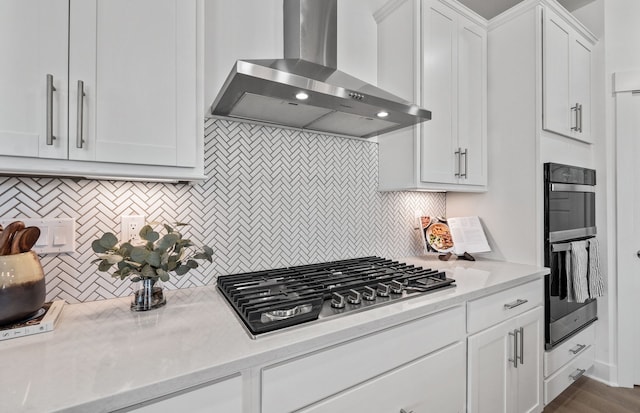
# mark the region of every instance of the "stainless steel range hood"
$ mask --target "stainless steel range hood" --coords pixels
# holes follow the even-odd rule
[[[222,88],[211,107],[211,114],[215,115],[305,129],[321,132],[366,138],[416,124],[431,119],[431,112],[340,71],[337,68],[337,0],[284,0],[284,59],[262,60],[238,60],[234,65]]]

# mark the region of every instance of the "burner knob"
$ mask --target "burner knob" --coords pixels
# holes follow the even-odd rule
[[[353,289],[351,289],[348,293],[347,298],[347,302],[351,304],[356,305],[361,304],[361,293]]]
[[[362,294],[362,298],[365,300],[370,301],[374,301],[376,298],[376,291],[372,288],[368,286],[366,286],[364,287],[364,291]]]
[[[395,280],[394,280],[389,283],[391,293],[396,294],[402,294],[403,290],[404,290],[404,286],[402,282]]]
[[[333,293],[332,296],[331,307],[340,309],[345,307],[345,297],[338,293]]]
[[[388,297],[390,293],[390,289],[389,285],[382,283],[378,283],[377,288],[377,295],[381,297]]]

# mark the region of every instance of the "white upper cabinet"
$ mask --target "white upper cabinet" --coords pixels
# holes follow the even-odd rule
[[[422,59],[422,105],[432,111],[433,119],[422,125],[421,148],[421,178],[422,182],[455,183],[473,185],[486,185],[486,44],[486,29],[463,16],[439,1],[423,0],[422,7]]]
[[[432,112],[432,119],[419,125],[379,136],[380,190],[420,190],[485,191],[487,182],[486,131],[487,39],[485,21],[454,2],[439,0],[407,1],[389,1],[375,16],[378,23],[378,85],[405,99],[419,104]]]
[[[591,131],[591,50],[594,44],[595,40],[585,33],[581,32],[571,25],[566,18],[554,12],[550,8],[546,8],[543,12],[543,129],[586,142],[592,142]]]
[[[196,166],[196,87],[196,2],[180,0],[115,0],[103,1],[71,0],[69,73],[70,83],[70,159],[175,166]],[[84,98],[79,87],[79,81],[83,82]]]
[[[67,63],[68,47],[68,0],[3,0],[0,4],[0,89],[0,155],[57,158],[66,158],[67,126],[67,79],[68,67]]]
[[[198,49],[202,42],[198,9],[203,9],[201,0],[120,0],[100,1],[74,0],[38,1],[3,1],[1,18],[12,24],[2,24],[0,47],[8,58],[0,66],[0,82],[9,82],[9,93],[0,96],[0,136],[2,160],[2,172],[34,174],[192,180],[203,179],[203,141],[202,64]],[[46,83],[51,78],[53,89]]]

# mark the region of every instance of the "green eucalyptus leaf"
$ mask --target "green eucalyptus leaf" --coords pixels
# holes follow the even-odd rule
[[[199,264],[194,260],[188,260],[186,264],[189,268],[193,269],[198,268]]]
[[[173,271],[178,267],[179,263],[176,259],[169,258],[167,265],[167,271]]]
[[[176,274],[179,275],[183,275],[189,272],[190,268],[189,266],[185,265],[180,265],[179,267],[175,269]]]
[[[173,232],[173,233],[166,234],[166,235],[162,237],[158,243],[157,248],[165,250],[168,250],[172,247],[180,240],[180,235],[177,233]]]
[[[126,243],[121,244],[119,249],[118,250],[118,254],[123,256],[124,257],[130,256],[131,250],[134,248],[132,244],[128,242],[124,242]]]
[[[153,267],[160,267],[161,263],[161,254],[156,251],[152,251],[154,252],[149,253],[146,258],[146,262],[152,266]]]
[[[130,279],[132,280],[130,281],[135,282],[140,282],[142,279],[139,277],[137,276]]]
[[[207,254],[203,253],[198,253],[193,256],[194,259],[199,259],[206,260],[210,257]]]
[[[99,241],[102,246],[107,249],[111,249],[117,244],[118,240],[116,236],[112,233],[110,232],[106,232],[108,233],[103,234]]]
[[[141,239],[148,241],[148,234],[152,232],[154,232],[152,227],[149,225],[145,225],[139,232]]]
[[[119,255],[113,254],[109,254],[103,257],[103,259],[104,259],[111,264],[116,264],[123,261],[123,257]]]
[[[91,261],[92,265],[94,263],[96,263],[100,262],[104,259],[100,258],[97,258]]]
[[[172,227],[167,224],[164,224],[164,227],[167,232],[167,233],[171,233],[175,230]]]
[[[169,273],[161,269],[157,269],[156,272],[159,277],[161,281],[165,282],[169,281],[170,277]]]
[[[179,222],[175,222],[173,223],[177,226],[186,226],[190,224]]]
[[[100,263],[98,269],[100,271],[107,271],[111,268],[112,264],[110,262],[105,259],[103,259]]]
[[[141,273],[142,277],[147,278],[152,278],[150,279],[157,278],[156,270],[149,265],[146,265],[142,268]]]
[[[169,255],[168,252],[164,251],[162,251],[161,256],[161,265],[165,265],[167,264],[169,259]]]
[[[142,264],[146,262],[146,259],[149,253],[150,252],[146,249],[142,247],[134,247],[131,252],[131,260],[139,264]]]
[[[210,256],[213,256],[213,249],[207,246],[203,246],[203,251]]]
[[[108,250],[108,248],[104,247],[102,244],[101,239],[97,239],[99,240],[94,240],[91,245],[94,252],[102,254],[102,253],[106,253]]]

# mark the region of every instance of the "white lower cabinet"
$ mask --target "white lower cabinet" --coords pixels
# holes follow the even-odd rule
[[[301,411],[305,413],[366,412],[371,413],[402,412],[465,412],[465,372],[466,347],[464,342],[459,342],[451,346],[421,358],[373,379]]]
[[[529,311],[509,319],[468,337],[468,413],[507,413],[538,412],[542,411],[542,347],[544,342],[543,317],[543,307],[537,307]]]
[[[341,344],[274,365],[263,368],[261,375],[262,413],[278,413],[296,411],[307,408],[311,412],[348,411],[345,406],[357,406],[359,400],[361,406],[352,411],[381,412],[419,411],[416,406],[454,406],[454,409],[427,409],[431,411],[453,412],[464,411],[465,399],[465,370],[464,366],[465,312],[464,307],[458,306]],[[426,387],[417,383],[441,385],[445,382],[454,385],[449,392],[432,392]],[[415,381],[414,387],[403,388],[407,383]],[[367,399],[377,393],[370,403]]]
[[[209,384],[208,384],[189,390],[165,397],[156,401],[151,401],[131,408],[125,411],[139,413],[172,413],[180,411],[192,413],[209,413],[213,412],[240,413],[243,411],[242,389],[242,377],[239,375]]]
[[[594,348],[595,340],[595,325],[593,324],[581,331],[581,332],[567,339],[561,344],[544,354],[544,404],[549,403],[576,380],[584,374],[588,374],[592,369],[594,365],[595,352]]]

